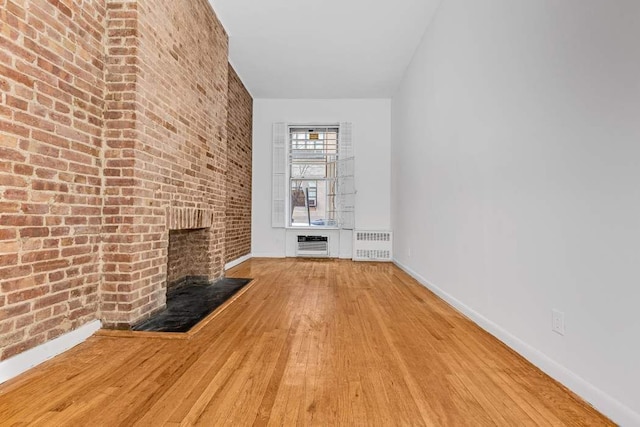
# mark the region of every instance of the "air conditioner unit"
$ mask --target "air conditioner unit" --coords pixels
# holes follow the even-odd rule
[[[328,236],[306,235],[298,235],[297,238],[296,257],[329,257],[329,251]]]
[[[393,243],[391,231],[378,231],[354,230],[353,261],[393,261]]]

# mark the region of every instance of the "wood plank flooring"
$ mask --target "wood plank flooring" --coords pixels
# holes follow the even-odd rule
[[[331,260],[253,259],[227,272],[230,277],[253,277],[257,282],[193,336],[184,340],[138,337],[94,336],[83,344],[0,387],[0,425],[154,426],[165,425],[274,425],[362,426],[421,425],[436,426],[614,425],[599,413],[444,303],[393,265]]]

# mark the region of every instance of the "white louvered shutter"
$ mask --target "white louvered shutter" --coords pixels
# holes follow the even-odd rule
[[[337,208],[340,229],[354,229],[355,224],[355,196],[356,192],[355,185],[355,159],[353,145],[352,124],[348,122],[340,123],[338,150],[338,165],[337,172],[338,176],[337,185]]]
[[[273,167],[272,184],[272,228],[285,228],[285,206],[286,184],[286,123],[273,123],[272,153],[272,163]]]

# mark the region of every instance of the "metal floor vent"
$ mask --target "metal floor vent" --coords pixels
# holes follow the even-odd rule
[[[328,257],[329,253],[328,236],[309,236],[297,235],[297,245],[296,256],[301,257]]]
[[[393,257],[393,240],[391,231],[376,231],[354,230],[353,261],[392,261]]]

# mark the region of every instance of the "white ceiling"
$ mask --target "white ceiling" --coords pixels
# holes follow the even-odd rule
[[[441,0],[210,0],[230,39],[230,61],[254,98],[389,98],[394,94],[411,59],[421,37]]]

